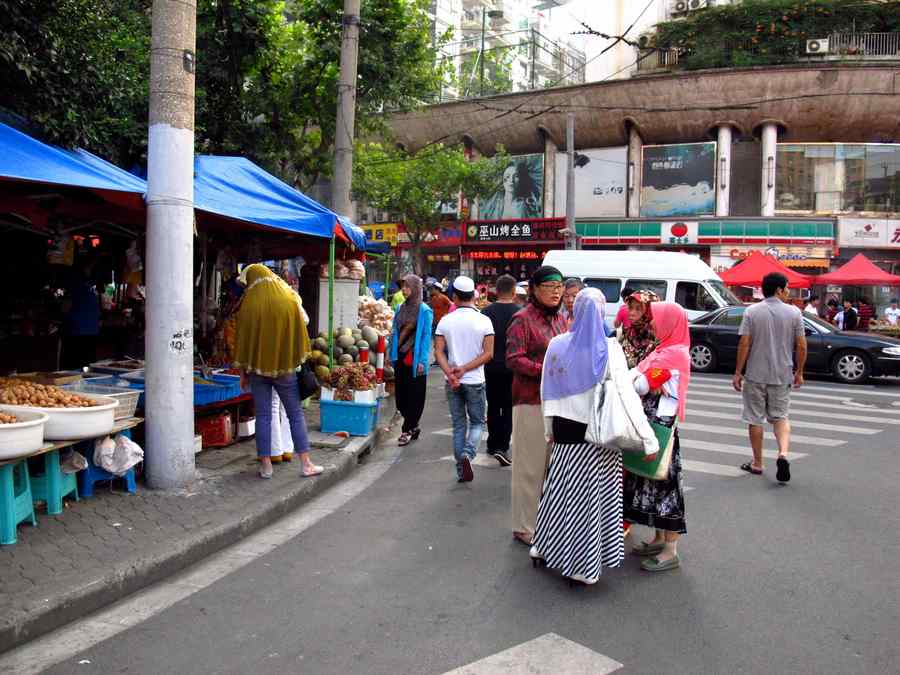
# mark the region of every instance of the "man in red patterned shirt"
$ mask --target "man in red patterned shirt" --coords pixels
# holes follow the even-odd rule
[[[549,446],[545,438],[544,423],[541,408],[540,383],[545,352],[551,339],[567,330],[565,319],[560,311],[564,288],[562,273],[554,267],[543,266],[533,274],[529,283],[529,302],[512,320],[507,331],[506,365],[513,374],[512,395],[513,411],[512,466],[512,528],[514,537],[525,544],[531,544],[543,480],[549,460]]]

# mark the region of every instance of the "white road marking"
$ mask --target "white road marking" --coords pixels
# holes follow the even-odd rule
[[[869,422],[877,424],[900,425],[900,419],[889,417],[869,417],[856,414],[838,413],[807,408],[802,408],[792,403],[790,407],[790,417],[792,418],[796,415],[817,415],[826,420],[832,420],[836,419],[860,422]],[[689,401],[688,416],[698,405],[741,410],[743,407],[743,403],[729,403],[720,401],[693,398]],[[820,404],[808,404],[818,408]]]
[[[553,633],[548,633],[539,637],[480,660],[447,672],[443,675],[507,675],[511,673],[519,673],[531,675],[557,675],[562,672],[568,675],[606,675],[622,668],[623,664],[584,646]]]
[[[739,477],[749,475],[736,466],[692,460],[682,459],[682,466],[685,471],[691,471],[730,477]]]
[[[895,411],[869,404],[857,404],[850,401],[845,401],[841,403],[824,403],[817,401],[799,400],[793,399],[792,393],[792,404],[797,403],[810,406],[817,409],[823,409],[846,410],[851,407],[866,412],[886,412],[890,414],[894,413]],[[699,397],[724,399],[734,401],[742,401],[741,395],[736,392],[726,393],[703,390],[694,392],[690,399],[692,401]]]
[[[720,434],[747,438],[748,433],[746,428],[729,427],[714,425],[697,424],[690,422],[679,423],[679,430],[697,431],[712,434]],[[834,447],[845,445],[847,441],[839,439],[815,437],[800,435],[791,433],[791,440],[792,444],[808,444],[829,447]],[[775,440],[773,434],[767,431],[764,434],[764,438],[771,441]]]
[[[792,419],[790,420],[792,428],[809,428],[818,431],[823,431],[862,435],[872,435],[881,433],[882,429],[870,429],[837,425],[833,425],[817,422]],[[719,413],[702,410],[693,410],[690,414],[692,418],[701,417],[706,418],[726,420],[741,422],[740,418],[730,413]]]
[[[750,456],[751,452],[749,444],[749,439],[746,446],[742,446],[680,438],[680,445],[681,449],[688,449],[719,452],[736,455]],[[778,455],[777,451],[771,450],[763,450],[763,457],[771,459],[777,459]],[[798,459],[808,456],[806,453],[789,452],[789,457],[791,460]]]
[[[803,390],[817,392],[840,393],[852,394],[858,396],[872,395],[887,396],[891,396],[900,394],[900,390],[893,394],[888,391],[879,391],[892,388],[887,385],[857,385],[843,386],[836,382],[818,382],[806,380],[802,388]],[[731,386],[731,377],[711,377],[707,375],[699,374],[694,374],[692,378],[692,382],[717,383],[721,383],[730,388]]]
[[[895,398],[900,394],[900,390],[896,390],[892,392],[831,387],[808,387],[805,385],[798,390],[794,390],[793,395],[801,396],[804,395],[817,398],[824,398],[820,395],[806,392],[811,391],[827,392],[831,394],[838,394],[842,393],[851,395],[840,397],[831,396],[823,397],[838,400],[843,400],[854,397],[875,396]],[[715,384],[709,380],[691,378],[691,386],[706,387],[720,389],[734,390],[729,381],[725,381],[721,384]]]
[[[351,476],[312,500],[297,511],[236,544],[177,574],[81,620],[72,623],[26,644],[0,655],[0,672],[14,672],[18,675],[37,674],[164,611],[175,604],[245,566],[294,538],[372,485],[399,459],[402,450],[386,446],[381,461],[367,463]]]

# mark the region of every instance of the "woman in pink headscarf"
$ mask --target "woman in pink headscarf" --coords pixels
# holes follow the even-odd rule
[[[635,389],[642,397],[645,413],[652,422],[672,427],[678,419],[684,420],[688,385],[690,378],[690,337],[686,313],[680,305],[672,302],[654,302],[649,306],[658,346],[633,369]],[[634,554],[647,558],[642,562],[642,569],[653,572],[669,570],[679,567],[680,563],[677,553],[677,542],[686,529],[680,448],[677,428],[674,433],[673,451],[668,476],[661,480],[652,480],[629,473],[625,481],[623,492],[623,509],[625,520],[656,529],[654,539],[634,547]]]

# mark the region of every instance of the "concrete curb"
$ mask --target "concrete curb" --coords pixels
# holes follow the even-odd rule
[[[16,621],[0,627],[0,653],[4,652],[90,614],[150,585],[168,577],[272,523],[336,484],[352,472],[358,464],[360,456],[372,450],[377,445],[380,434],[376,432],[366,437],[352,438],[344,448],[332,452],[335,470],[327,472],[315,480],[297,481],[272,496],[271,500],[254,504],[238,519],[202,531],[194,532],[156,555],[148,556],[136,562],[132,560],[111,568],[104,578],[72,589],[66,594],[52,598],[17,616]]]

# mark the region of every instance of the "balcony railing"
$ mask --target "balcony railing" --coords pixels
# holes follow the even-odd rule
[[[638,49],[637,61],[636,63],[638,72],[642,72],[671,69],[678,65],[680,53],[678,49],[654,49],[650,50],[642,49]]]
[[[900,32],[881,32],[879,33],[833,33],[829,36],[828,55],[845,56],[890,57],[900,58]]]
[[[658,49],[636,48],[636,68],[639,73],[669,70],[682,66],[688,69],[700,67],[737,67],[743,65],[765,65],[827,60],[838,61],[845,59],[855,60],[873,58],[900,59],[900,32],[862,33],[832,33],[827,38],[827,48],[814,53],[807,50],[805,41],[787,41],[779,43],[762,45],[756,43],[713,45],[711,50],[706,50],[703,56],[709,63],[710,54],[714,53],[713,65],[701,65],[695,60],[698,55],[676,48]]]

